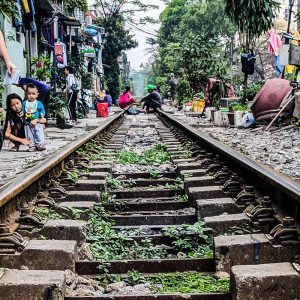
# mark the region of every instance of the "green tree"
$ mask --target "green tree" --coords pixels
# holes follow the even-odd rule
[[[232,21],[237,25],[241,38],[241,44],[248,50],[255,45],[255,40],[272,27],[275,19],[275,13],[280,7],[280,3],[276,1],[272,0],[226,0],[226,6],[225,11]],[[248,76],[249,75],[245,74],[244,79],[244,85],[246,88],[247,84]]]
[[[142,18],[136,18],[136,12],[145,12],[150,9],[159,8],[155,5],[151,5],[143,3],[142,0],[96,0],[94,6],[100,13],[101,17],[97,19],[96,24],[104,28],[105,30],[105,37],[106,41],[104,46],[103,57],[103,61],[105,77],[105,81],[115,103],[116,103],[121,90],[120,72],[118,60],[124,50],[128,50],[137,46],[137,44],[129,30],[125,29],[125,24],[135,24],[153,21],[150,17]]]
[[[196,93],[204,87],[208,78],[213,77],[222,78],[226,77],[229,68],[226,55],[227,44],[230,42],[236,31],[235,27],[228,17],[224,18],[225,10],[225,4],[224,0],[200,0],[196,1],[184,0],[172,0],[162,13],[160,17],[161,25],[157,41],[158,47],[152,67],[152,75],[158,77],[167,76],[171,73],[175,73],[179,80],[178,93],[179,98],[190,98],[192,93]]]
[[[209,39],[205,36],[196,35],[192,33],[185,38],[181,51],[183,68],[193,93],[196,93],[199,89],[200,86],[203,89],[209,77],[215,77],[221,79],[226,78],[229,69],[228,62],[222,54],[222,47],[217,39]]]
[[[103,57],[102,56],[103,62],[104,70],[106,86],[110,90],[112,98],[116,104],[116,102],[121,90],[120,75],[120,71],[118,61],[118,59],[123,51],[136,47],[137,45],[129,31],[125,29],[125,22],[124,17],[120,14],[114,14],[109,17],[105,18],[101,18],[97,19],[96,24],[104,28],[106,36],[106,41],[104,46]]]
[[[259,37],[273,26],[274,23],[276,10],[280,9],[280,4],[278,1],[270,0],[226,0],[226,5],[225,12],[233,22],[237,25],[239,32],[245,35],[245,41],[244,45],[248,48],[255,38]]]

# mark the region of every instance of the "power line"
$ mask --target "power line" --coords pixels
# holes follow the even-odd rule
[[[153,33],[151,33],[141,28],[140,28],[134,24],[128,21],[126,21],[127,25],[128,25],[135,28],[136,29],[149,35],[151,35],[157,37],[158,37],[158,35]]]

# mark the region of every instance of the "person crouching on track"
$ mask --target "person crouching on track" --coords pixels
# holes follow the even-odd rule
[[[6,101],[6,106],[7,110],[6,117],[4,125],[4,129],[3,136],[7,139],[11,141],[14,145],[10,150],[14,151],[18,151],[21,144],[27,146],[31,145],[31,140],[26,139],[25,135],[24,122],[24,115],[22,111],[22,101],[21,97],[17,94],[13,93],[8,95]]]
[[[119,97],[119,107],[122,109],[126,110],[126,111],[133,105],[135,101],[131,93],[131,89],[130,86],[126,86],[125,90],[123,91]]]
[[[161,110],[162,104],[162,98],[158,92],[156,91],[155,90],[155,86],[149,84],[147,87],[149,94],[140,101],[143,102],[144,102],[143,109],[144,111],[145,109],[147,113],[149,110],[150,109],[157,110],[157,108],[160,108]]]
[[[36,151],[34,150],[42,151],[46,149],[45,147],[44,124],[46,123],[45,114],[45,110],[42,102],[37,99],[39,94],[36,85],[32,84],[28,84],[26,88],[26,96],[27,100],[24,101],[22,105],[22,110],[24,114],[25,124],[25,134],[27,139],[31,141],[28,151]]]

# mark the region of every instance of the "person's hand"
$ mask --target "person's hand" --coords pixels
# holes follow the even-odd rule
[[[35,127],[35,125],[36,125],[38,120],[36,119],[32,120],[30,122],[30,127]]]
[[[7,72],[8,72],[10,76],[13,76],[16,71],[16,68],[13,63],[9,60],[9,61],[4,62],[6,63]]]
[[[22,138],[20,142],[24,145],[31,145],[32,142],[29,140],[25,138],[23,138],[23,140]]]

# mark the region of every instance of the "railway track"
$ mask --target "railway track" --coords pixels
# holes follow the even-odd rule
[[[239,153],[205,136],[164,112],[155,115],[131,117],[118,114],[82,140],[75,142],[55,156],[47,159],[42,166],[36,166],[15,181],[0,188],[0,267],[9,269],[0,271],[0,299],[91,299],[142,300],[163,299],[300,299],[299,251],[299,211],[300,189],[299,184],[245,157]]]

